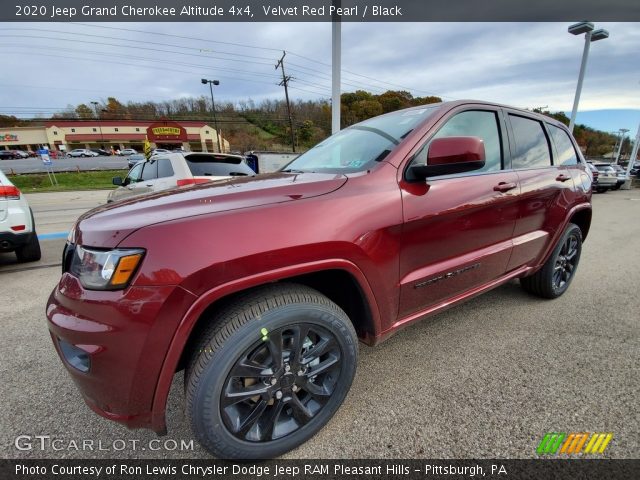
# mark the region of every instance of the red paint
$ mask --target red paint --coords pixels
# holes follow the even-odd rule
[[[411,132],[386,158],[367,171],[353,174],[281,173],[189,186],[94,209],[81,217],[70,237],[71,243],[104,248],[145,248],[146,255],[130,287],[121,291],[87,291],[72,275],[65,273],[48,301],[47,319],[57,349],[57,337],[83,349],[91,358],[91,371],[85,374],[67,365],[91,409],[131,427],[148,427],[160,432],[165,431],[165,405],[173,376],[192,329],[210,304],[237,291],[303,274],[327,270],[344,270],[358,283],[372,316],[371,330],[363,340],[373,345],[406,325],[450,307],[513,278],[533,273],[543,264],[572,214],[590,208],[591,190],[584,185],[585,164],[518,171],[475,172],[431,178],[424,182],[407,182],[403,173],[413,154],[454,114],[468,108],[503,109],[494,105],[463,102],[446,103]],[[503,137],[506,161],[509,149],[506,133]],[[477,142],[466,149],[479,156]],[[557,126],[556,120],[535,116]]]
[[[428,154],[428,165],[440,165],[455,162],[485,161],[485,153],[483,141],[476,137],[446,137],[435,139],[430,143]]]

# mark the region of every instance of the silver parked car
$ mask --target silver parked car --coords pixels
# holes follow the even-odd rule
[[[172,153],[171,154],[154,156],[147,160],[136,163],[125,178],[113,177],[113,184],[119,187],[109,193],[107,200],[108,203],[148,193],[155,192],[172,188],[225,179],[237,176],[251,176],[255,174],[245,162],[242,156],[237,155],[206,153],[190,153],[186,154]]]
[[[615,189],[618,180],[616,171],[609,163],[594,163],[588,162],[593,174],[593,188],[596,192],[601,193],[611,189]]]
[[[75,149],[70,151],[67,155],[71,157],[95,157],[99,156],[99,154],[88,149]]]

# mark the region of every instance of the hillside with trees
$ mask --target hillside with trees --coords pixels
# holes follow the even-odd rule
[[[285,100],[264,100],[258,103],[249,99],[235,103],[216,103],[217,122],[222,134],[230,143],[232,150],[242,152],[250,150],[291,150],[291,135]],[[155,120],[159,119],[184,120],[201,120],[213,125],[211,102],[205,95],[160,102],[120,102],[116,97],[109,97],[98,105],[84,104],[70,105],[64,110],[53,115],[52,119],[59,118],[85,120],[91,119],[118,120]],[[381,114],[405,108],[439,102],[441,98],[433,96],[417,97],[406,91],[387,91],[378,95],[361,90],[341,94],[341,124],[342,128]],[[293,100],[291,106],[297,150],[305,151],[331,134],[331,105],[329,100]],[[600,157],[611,154],[618,140],[616,135],[577,124],[573,133],[585,155],[591,157]],[[0,126],[24,125],[29,123],[14,117],[1,117]],[[562,112],[552,112],[533,109],[569,125],[569,118]],[[626,137],[622,149],[622,156],[631,152],[631,141]]]

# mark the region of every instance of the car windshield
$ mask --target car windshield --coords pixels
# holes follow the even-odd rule
[[[373,118],[349,127],[326,139],[305,153],[283,168],[283,172],[314,172],[337,173],[352,173],[366,170],[385,158],[414,128],[432,115],[440,105],[436,104],[419,108],[404,110]]]

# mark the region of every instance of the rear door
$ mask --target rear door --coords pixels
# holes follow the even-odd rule
[[[432,139],[450,136],[479,136],[485,143],[486,164],[482,170],[429,178],[424,182],[407,183],[402,186],[404,224],[403,228],[400,263],[400,318],[436,306],[458,295],[490,282],[504,274],[512,249],[511,239],[517,214],[518,178],[514,172],[504,167],[506,134],[501,113],[498,107],[457,108],[444,119],[435,134],[431,134],[414,151],[411,162],[425,163],[429,144]]]
[[[553,145],[545,123],[535,117],[531,117],[522,112],[505,109],[505,114],[509,130],[511,161],[511,166],[518,176],[521,190],[518,200],[518,216],[514,233],[514,248],[508,267],[509,271],[525,264],[536,263],[565,219],[567,208],[575,203],[575,190],[572,170],[578,167],[567,159],[566,165],[557,157],[554,164]]]

